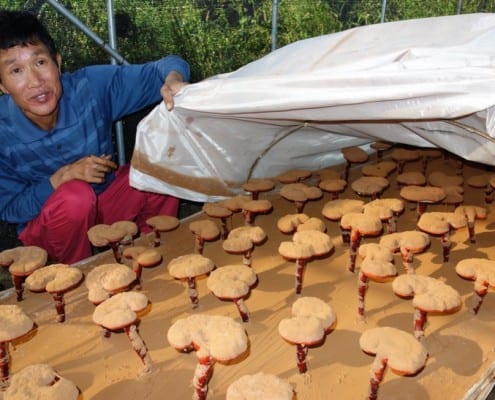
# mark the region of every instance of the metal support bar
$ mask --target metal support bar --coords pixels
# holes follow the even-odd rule
[[[278,2],[277,0],[273,0],[272,5],[272,21],[271,46],[271,50],[273,51],[277,49],[277,35],[278,15]]]

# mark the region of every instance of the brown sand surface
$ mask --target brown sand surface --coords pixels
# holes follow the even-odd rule
[[[239,359],[226,364],[216,363],[209,384],[208,400],[224,399],[228,385],[242,375],[262,372],[275,374],[294,385],[298,400],[364,399],[368,393],[370,369],[374,358],[360,351],[359,337],[366,329],[377,326],[391,326],[413,333],[413,309],[411,301],[398,298],[392,291],[392,283],[370,283],[366,298],[366,321],[357,320],[357,272],[353,274],[347,268],[349,249],[342,245],[338,223],[324,221],[335,247],[331,255],[309,262],[306,268],[301,296],[315,296],[331,304],[337,316],[337,324],[321,345],[308,349],[308,374],[299,375],[296,364],[296,349],[281,338],[277,329],[278,323],[291,315],[290,309],[295,299],[295,263],[283,259],[278,253],[279,242],[292,238],[277,231],[276,220],[287,213],[295,213],[295,205],[277,195],[278,186],[272,193],[259,196],[271,200],[274,206],[270,214],[257,216],[254,222],[266,231],[269,240],[254,249],[252,265],[260,281],[246,300],[251,322],[244,323],[249,340],[249,351]],[[151,300],[151,309],[140,318],[139,331],[150,352],[154,368],[150,376],[141,376],[142,364],[124,333],[113,333],[110,338],[103,338],[101,329],[92,322],[94,306],[88,300],[85,284],[65,295],[67,317],[65,323],[57,323],[53,300],[49,294],[25,292],[25,300],[18,303],[36,323],[37,328],[32,334],[10,346],[11,374],[33,363],[47,363],[79,387],[84,400],[108,400],[155,399],[180,400],[193,398],[192,380],[197,361],[196,353],[181,353],[167,343],[167,330],[177,319],[196,313],[230,316],[242,322],[234,303],[217,299],[206,287],[206,279],[198,280],[199,308],[192,310],[184,282],[176,281],[168,274],[166,266],[173,257],[194,252],[194,238],[187,225],[193,220],[206,217],[201,214],[181,221],[179,229],[162,235],[164,260],[160,266],[142,270],[142,290]],[[454,269],[457,262],[465,258],[484,257],[495,259],[494,233],[495,225],[494,206],[490,206],[487,220],[476,222],[476,244],[469,243],[467,228],[452,234],[453,246],[449,262],[443,263],[440,239],[434,236],[428,252],[414,256],[416,273],[443,279],[460,292],[463,302],[460,311],[447,315],[429,315],[424,339],[429,355],[425,368],[414,377],[401,377],[387,369],[378,393],[380,399],[463,399],[467,391],[482,378],[495,359],[495,292],[489,291],[478,314],[474,315],[467,310],[473,295],[473,283],[457,276]],[[205,243],[204,255],[212,259],[217,266],[242,262],[242,255],[227,255],[218,241]],[[415,229],[416,211],[409,202],[398,221],[398,230]],[[80,264],[85,274],[96,265],[113,262],[113,254],[108,250]],[[485,205],[483,191],[465,186],[465,204]],[[305,214],[322,218],[321,209],[330,196],[326,193],[322,200],[308,202],[304,209]],[[429,171],[437,169],[455,173],[455,162],[441,159],[430,162]],[[391,185],[381,197],[397,197],[396,172],[391,178]],[[464,177],[485,172],[482,166],[465,164]],[[16,304],[15,296],[11,290],[2,293],[0,304]],[[229,222],[231,227],[242,226],[244,217],[237,213]],[[430,205],[427,210],[453,210],[452,206]],[[340,198],[357,198],[349,186]],[[152,243],[152,236],[143,236],[136,243]],[[360,177],[360,167],[351,171],[351,180]],[[419,163],[407,163],[405,171],[420,167]],[[399,271],[404,273],[399,255],[394,261]],[[379,237],[362,239],[362,243],[378,241]]]

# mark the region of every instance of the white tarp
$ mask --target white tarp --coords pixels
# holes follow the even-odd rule
[[[443,148],[468,160],[495,166],[495,14],[470,14],[371,25],[300,41],[284,47],[233,72],[224,74],[187,86],[177,95],[175,109],[168,113],[161,103],[139,124],[131,166],[131,185],[140,189],[169,194],[195,201],[212,201],[242,192],[240,187],[248,178],[273,177],[292,168],[316,169],[343,163],[342,148],[370,143],[379,140],[425,147]]]

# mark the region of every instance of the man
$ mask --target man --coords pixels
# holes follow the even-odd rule
[[[0,88],[4,94],[0,98],[0,219],[18,225],[19,238],[24,245],[36,245],[46,249],[52,261],[71,264],[91,255],[91,247],[87,237],[88,228],[98,223],[110,224],[119,220],[135,220],[142,233],[149,230],[145,222],[150,216],[161,214],[176,215],[179,201],[173,197],[139,191],[129,186],[129,165],[118,168],[113,159],[112,122],[164,99],[169,110],[173,107],[173,96],[189,81],[189,64],[179,57],[171,56],[141,65],[121,66],[108,65],[86,67],[72,73],[61,73],[61,58],[49,33],[33,14],[16,11],[0,11]]]

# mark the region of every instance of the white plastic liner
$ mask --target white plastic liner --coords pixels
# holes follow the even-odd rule
[[[213,201],[242,192],[241,186],[248,178],[273,177],[289,169],[302,168],[314,170],[343,163],[341,148],[364,145],[379,140],[425,147],[443,148],[465,159],[495,166],[495,14],[469,14],[371,25],[300,41],[284,47],[233,72],[220,75],[186,87],[177,95],[175,109],[169,113],[161,103],[138,126],[130,178],[134,187],[196,201]]]

